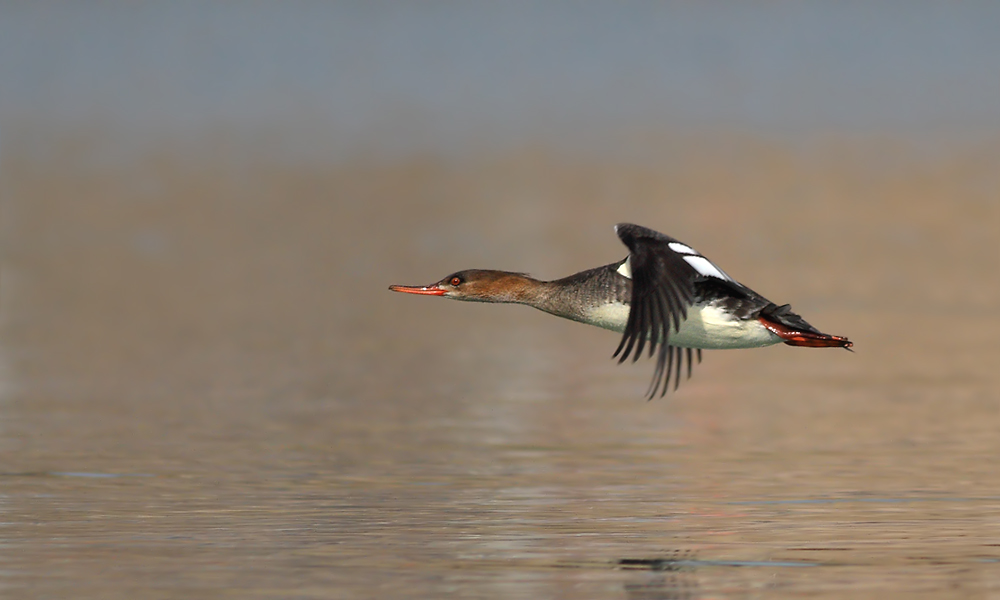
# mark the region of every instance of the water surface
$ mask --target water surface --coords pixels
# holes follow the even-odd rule
[[[862,148],[805,159],[773,146],[735,144],[723,152],[663,155],[654,168],[519,154],[460,166],[425,160],[318,168],[258,164],[246,169],[169,157],[103,170],[69,153],[59,163],[7,158],[3,284],[4,393],[0,407],[0,512],[4,534],[0,587],[19,597],[563,597],[571,598],[989,597],[1000,587],[998,351],[998,270],[995,154],[979,151],[932,163],[903,160],[875,170]],[[653,365],[619,366],[610,360],[617,336],[517,306],[488,306],[390,294],[387,284],[426,284],[460,268],[497,267],[553,278],[623,257],[610,225],[627,218],[676,235],[776,302],[789,302],[818,327],[856,340],[856,353],[792,348],[707,352],[693,379],[663,401],[642,399]]]

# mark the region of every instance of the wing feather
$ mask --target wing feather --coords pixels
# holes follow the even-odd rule
[[[617,235],[628,248],[632,283],[631,305],[623,336],[613,356],[623,362],[631,356],[635,363],[648,344],[650,357],[657,355],[656,365],[648,394],[651,399],[659,392],[662,397],[669,388],[670,379],[674,377],[674,390],[679,385],[683,360],[687,355],[689,379],[692,368],[692,350],[683,352],[669,344],[671,333],[677,333],[695,299],[694,283],[708,276],[697,270],[684,256],[698,256],[685,252],[691,248],[671,237],[646,228],[630,224],[621,224],[616,227]],[[685,250],[683,254],[671,248],[670,244]],[[701,363],[701,350],[696,354]]]

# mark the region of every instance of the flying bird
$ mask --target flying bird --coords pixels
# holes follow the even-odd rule
[[[684,362],[690,379],[694,357],[700,363],[703,349],[733,349],[762,347],[782,343],[794,346],[851,348],[854,344],[845,337],[822,333],[785,305],[778,306],[737,281],[696,250],[674,238],[635,224],[618,224],[614,230],[630,252],[623,260],[551,281],[539,281],[523,273],[475,269],[458,271],[428,286],[389,286],[391,291],[444,297],[464,301],[526,304],[551,314],[624,334],[613,356],[623,362],[631,356],[634,363],[647,347],[650,358],[656,354],[656,365],[647,396],[665,395],[672,379],[677,390]]]

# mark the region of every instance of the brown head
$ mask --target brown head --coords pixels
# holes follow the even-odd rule
[[[433,284],[421,287],[393,285],[388,288],[392,291],[415,294],[441,296],[457,300],[501,303],[506,302],[528,302],[541,283],[523,274],[503,271],[474,269],[456,272]]]

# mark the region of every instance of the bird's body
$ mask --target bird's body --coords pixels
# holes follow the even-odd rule
[[[852,347],[848,339],[821,333],[785,305],[780,307],[738,282],[692,248],[668,236],[637,225],[621,224],[615,229],[631,253],[623,260],[553,281],[540,281],[519,273],[488,270],[463,270],[427,287],[391,286],[392,291],[449,297],[469,301],[522,303],[562,317],[624,334],[615,356],[638,358],[648,342],[650,356],[657,354],[658,359],[649,396],[655,395],[661,385],[664,393],[674,370],[676,388],[685,356],[689,377],[695,350],[700,363],[702,349],[731,349],[761,347],[781,343],[813,347]]]
[[[669,333],[669,344],[676,347],[706,349],[729,349],[759,347],[780,343],[784,340],[764,327],[757,319],[748,318],[756,308],[763,309],[769,302],[754,293],[752,297],[738,297],[724,290],[717,290],[709,283],[697,282],[695,301],[687,310],[687,314],[677,331]],[[631,273],[626,260],[579,273],[564,279],[539,284],[555,284],[555,302],[548,303],[539,308],[553,314],[620,333],[626,332],[632,301],[632,288]]]

